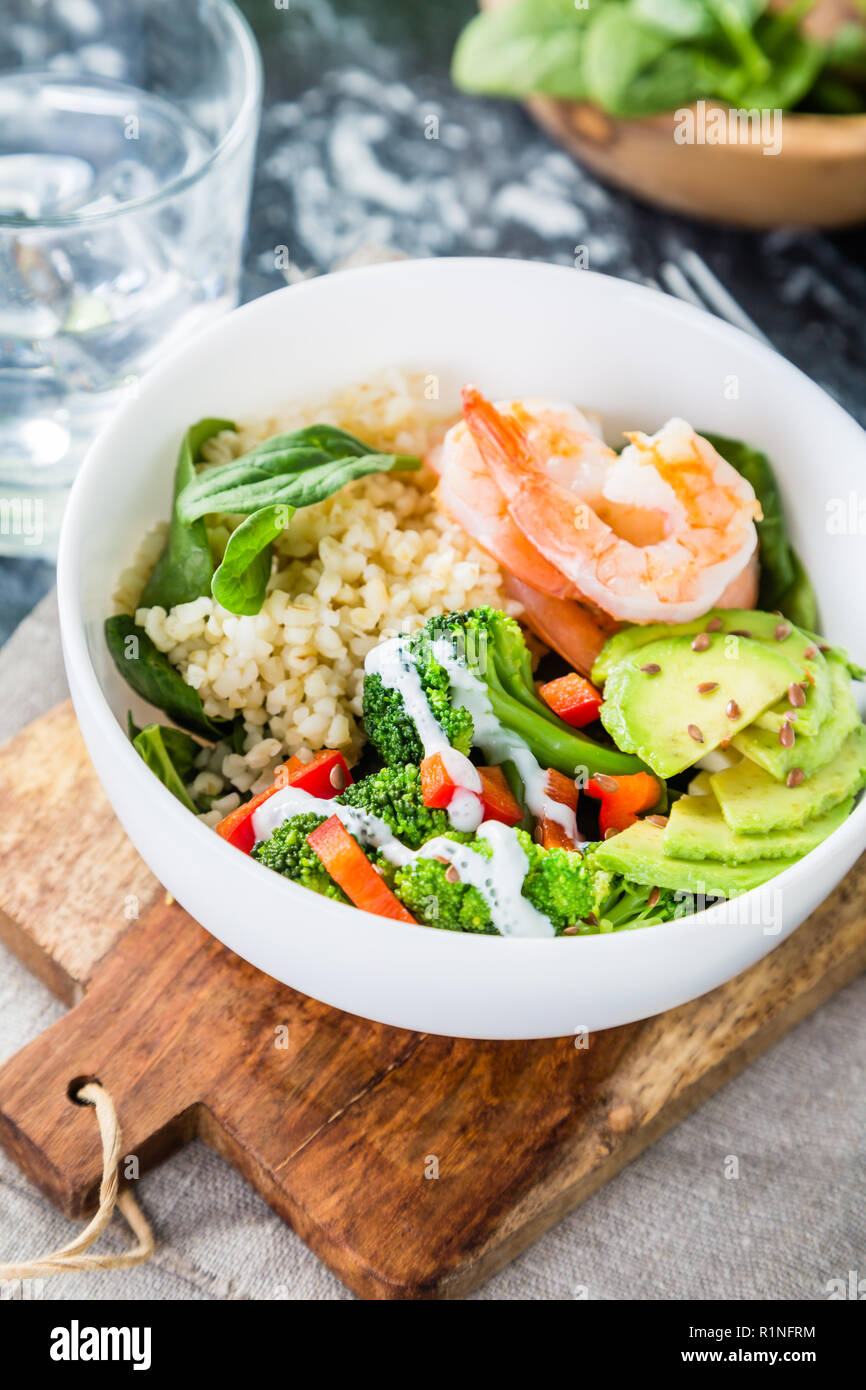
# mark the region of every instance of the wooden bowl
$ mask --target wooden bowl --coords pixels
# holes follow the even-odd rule
[[[824,228],[845,226],[866,220],[866,115],[843,116],[784,113],[781,118],[781,148],[778,154],[765,153],[760,143],[677,143],[673,137],[678,122],[673,111],[638,119],[615,119],[589,103],[560,101],[538,95],[524,103],[534,118],[554,139],[601,178],[649,202],[678,213],[758,230],[789,223]],[[729,109],[718,103],[699,104],[693,109],[697,136]],[[481,0],[482,8],[494,8],[511,0]]]

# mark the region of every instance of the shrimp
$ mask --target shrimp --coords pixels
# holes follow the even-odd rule
[[[524,534],[509,513],[507,500],[495,481],[466,421],[460,421],[448,431],[442,443],[430,452],[426,460],[440,478],[437,496],[441,507],[510,574],[555,598],[577,597],[577,590],[564,573],[549,562],[537,546]],[[500,403],[500,410],[519,413],[530,431],[535,421],[541,421],[548,436],[554,436],[559,444],[554,462],[562,481],[569,484],[578,477],[586,481],[587,474],[600,465],[606,469],[615,456],[599,437],[597,422],[568,404],[531,399],[524,402],[512,401]]]
[[[506,593],[521,604],[522,611],[518,618],[548,647],[556,651],[572,667],[588,677],[611,630],[617,628],[619,624],[609,622],[605,628],[581,603],[544,594],[512,575],[506,577]]]
[[[436,497],[441,508],[508,572],[550,595],[563,598],[573,596],[576,590],[563,573],[550,564],[519,528],[509,514],[506,499],[492,477],[465,423],[461,421],[450,430],[442,444],[428,456],[427,463],[440,475]]]
[[[629,444],[618,457],[599,442],[588,448],[584,437],[571,442],[565,430],[529,413],[526,407],[501,413],[469,386],[463,392],[464,416],[492,477],[505,497],[509,516],[538,551],[571,582],[578,594],[617,620],[641,623],[656,621],[682,623],[707,612],[746,568],[758,545],[754,522],[763,515],[752,488],[688,423],[674,418],[652,437],[639,432],[628,434]]]

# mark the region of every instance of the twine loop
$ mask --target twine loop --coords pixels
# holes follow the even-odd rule
[[[118,1166],[121,1156],[122,1134],[114,1104],[108,1091],[98,1081],[89,1081],[79,1088],[74,1099],[94,1108],[102,1142],[103,1170],[97,1211],[83,1230],[72,1240],[58,1249],[40,1258],[18,1263],[0,1264],[0,1280],[28,1279],[76,1270],[81,1271],[130,1267],[147,1261],[154,1251],[154,1237],[147,1219],[129,1189],[118,1191]],[[138,1241],[134,1249],[116,1254],[85,1254],[110,1223],[115,1207],[119,1208]]]

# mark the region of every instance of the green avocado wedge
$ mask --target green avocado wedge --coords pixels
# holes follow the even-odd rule
[[[732,747],[766,770],[777,781],[783,782],[794,768],[799,767],[807,778],[836,756],[846,738],[861,722],[846,663],[831,652],[827,656],[830,687],[830,708],[818,730],[811,736],[802,738],[795,723],[795,744],[788,749],[779,742],[778,734],[760,727],[756,724],[742,730],[732,738]]]
[[[799,858],[812,850],[839,827],[850,813],[854,803],[853,797],[848,798],[820,816],[811,819],[799,826],[775,830],[760,834],[740,834],[732,830],[725,821],[714,795],[689,795],[678,799],[671,808],[669,820],[663,835],[665,853],[673,857],[693,861],[718,860],[728,864],[741,864],[760,859]]]
[[[759,713],[756,723],[777,735],[789,714],[796,713],[795,726],[799,733],[808,736],[816,732],[830,708],[830,683],[826,660],[812,634],[804,633],[774,613],[735,609],[715,609],[700,618],[686,624],[671,626],[659,623],[622,629],[607,641],[593,666],[592,678],[595,685],[604,685],[617,664],[650,642],[673,636],[693,637],[711,627],[715,632],[726,637],[725,654],[729,660],[737,660],[737,639],[743,637],[762,643],[773,649],[782,649],[798,666],[800,674],[796,679],[804,681],[804,704],[796,708],[790,704],[786,690],[777,703]]]
[[[684,894],[733,897],[760,886],[795,863],[794,859],[762,859],[740,864],[726,864],[711,860],[695,861],[668,856],[664,848],[664,830],[644,820],[638,820],[632,826],[598,845],[594,851],[594,861],[602,868],[622,874],[636,882],[680,891]]]
[[[620,750],[638,755],[657,775],[666,778],[681,772],[746,726],[800,680],[803,670],[786,652],[782,641],[771,645],[750,638],[715,632],[703,636],[704,645],[696,650],[691,636],[677,634],[643,645],[615,665],[606,679],[600,720]]]
[[[860,724],[846,738],[836,756],[797,786],[791,787],[777,781],[764,769],[744,758],[739,764],[711,776],[710,783],[725,820],[731,829],[744,835],[765,833],[783,828],[789,829],[800,826],[854,796],[866,782],[866,727]]]

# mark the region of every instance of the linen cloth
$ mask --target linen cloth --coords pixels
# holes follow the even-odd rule
[[[866,979],[861,978],[837,995],[471,1297],[484,1300],[789,1298],[826,1299],[828,1280],[866,1277],[866,1204],[863,1199],[866,1158]],[[196,1141],[139,1182],[136,1192],[155,1230],[157,1251],[149,1263],[131,1270],[67,1274],[43,1281],[44,1300],[91,1299],[341,1300],[352,1296],[226,1162]],[[0,740],[67,695],[60,652],[55,595],[49,594],[0,651]],[[36,1257],[68,1239],[74,1229],[0,1152],[0,1261]],[[62,1014],[64,1008],[0,946],[0,1054],[5,1060]],[[121,1250],[131,1237],[118,1215],[97,1248]]]

